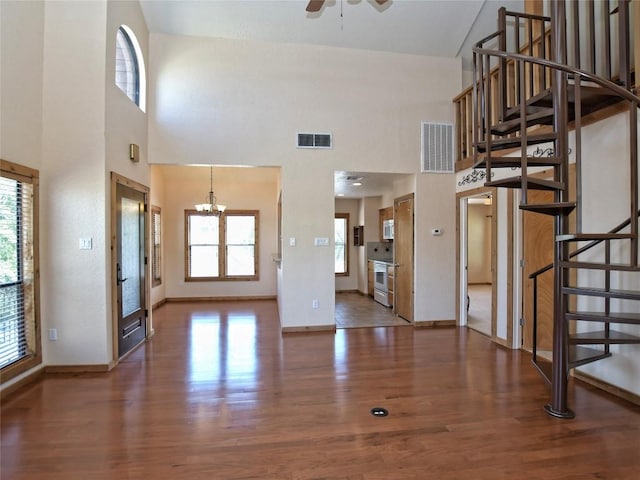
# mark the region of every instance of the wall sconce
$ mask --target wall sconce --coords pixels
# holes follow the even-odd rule
[[[136,163],[140,162],[139,161],[139,146],[136,144],[130,144],[129,147],[129,156],[130,160]]]

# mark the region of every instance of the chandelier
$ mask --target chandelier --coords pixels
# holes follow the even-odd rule
[[[216,197],[213,191],[213,164],[210,168],[210,189],[206,198],[206,203],[196,204],[195,207],[198,212],[202,212],[213,215],[219,215],[225,211],[226,207],[225,205],[219,204],[216,203]]]

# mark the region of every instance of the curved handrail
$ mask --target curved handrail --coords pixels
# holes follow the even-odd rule
[[[483,55],[492,56],[532,63],[563,71],[563,72],[578,75],[593,83],[595,83],[613,92],[628,101],[640,104],[640,98],[624,88],[608,80],[602,78],[589,72],[545,59],[514,53],[484,49],[474,47],[473,52]]]
[[[569,258],[572,258],[586,251],[599,244],[608,240],[609,239],[600,239],[592,241],[586,245],[576,250],[569,255]],[[528,275],[528,279],[533,279],[545,272],[552,269],[554,265],[552,263],[543,267]],[[617,233],[624,228],[630,225],[631,221],[631,217],[606,233],[613,234]],[[640,219],[640,209],[638,212],[638,216]]]

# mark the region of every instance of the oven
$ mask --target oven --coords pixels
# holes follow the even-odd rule
[[[391,306],[389,301],[388,288],[388,274],[387,263],[375,261],[373,262],[374,282],[374,300],[387,307]]]

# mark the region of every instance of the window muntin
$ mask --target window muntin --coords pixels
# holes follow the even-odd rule
[[[162,283],[161,266],[161,249],[162,245],[161,240],[161,208],[153,206],[151,208],[151,226],[152,230],[151,234],[152,240],[152,285],[157,286]]]
[[[334,241],[335,249],[334,270],[336,275],[347,276],[349,272],[348,269],[348,252],[349,213],[335,213],[334,226],[335,236]]]
[[[221,216],[212,215],[194,210],[185,210],[185,281],[233,280],[258,280],[258,211],[226,211]]]
[[[41,363],[40,339],[38,335],[39,327],[37,244],[37,185],[38,171],[4,161],[0,180],[0,365],[3,382]]]
[[[115,67],[115,83],[130,99],[144,111],[146,107],[146,74],[143,55],[136,37],[132,30],[125,25],[121,25],[116,34]]]

